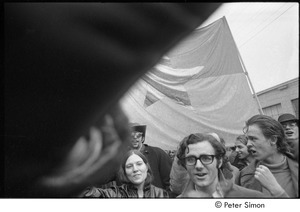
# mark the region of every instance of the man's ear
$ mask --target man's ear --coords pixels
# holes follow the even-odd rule
[[[273,146],[277,144],[277,138],[278,140],[277,136],[273,136],[270,138],[270,142],[271,146]]]

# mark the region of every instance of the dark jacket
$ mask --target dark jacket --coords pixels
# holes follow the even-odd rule
[[[146,144],[142,144],[144,145],[140,151],[144,154],[148,161],[152,171],[153,177],[151,184],[159,188],[166,189],[169,193],[170,189],[170,173],[172,165],[172,160],[166,153],[166,152],[161,149],[157,147],[153,147]],[[114,180],[119,187],[123,184],[117,176],[117,172],[116,174],[104,182],[104,184],[100,185],[102,188],[107,186],[105,185],[111,185],[111,184]]]
[[[236,155],[233,161],[234,162],[231,162],[232,165],[236,167],[240,170],[241,170],[247,166],[248,165],[245,159],[241,159],[237,156]]]
[[[170,157],[167,155],[165,151],[157,147],[153,147],[146,144],[145,143],[141,151],[146,157],[150,165],[154,178],[152,182],[154,186],[168,190],[169,190],[170,184],[170,173],[172,165],[172,161]]]
[[[247,188],[259,191],[262,191],[262,186],[260,183],[254,176],[255,171],[257,166],[260,164],[258,160],[254,160],[246,167],[239,172],[235,182],[238,185],[240,185]],[[299,196],[298,189],[298,163],[292,159],[288,157],[287,156],[287,160],[288,166],[290,170],[293,183],[294,187],[295,188],[297,197]]]
[[[228,179],[228,180],[224,178],[224,176],[220,171],[219,173],[219,182],[220,188],[223,194],[223,198],[267,198],[267,196],[260,192],[253,190],[245,188],[244,188],[233,183],[233,180]],[[189,194],[196,194],[195,187],[195,185],[190,179],[186,187],[182,193],[182,194],[178,196],[179,198],[186,197],[198,197],[196,196],[192,196]]]
[[[106,198],[138,198],[138,196],[137,189],[132,185],[124,184],[120,186],[116,186],[106,189],[97,188],[93,187],[89,188],[83,193],[83,197],[87,197]],[[145,186],[144,191],[144,198],[161,198],[168,197],[168,193],[164,190],[160,188],[158,188],[150,184],[149,184]]]
[[[299,163],[299,139],[295,139],[297,140],[287,140],[288,143],[290,147],[292,157]]]

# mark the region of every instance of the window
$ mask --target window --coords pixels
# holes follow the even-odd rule
[[[273,105],[268,107],[262,108],[265,115],[266,115],[270,116],[276,120],[277,120],[280,114],[282,114],[282,109],[281,104],[275,104],[277,105]]]
[[[298,97],[297,99],[291,100],[294,110],[295,114],[295,115],[299,120],[299,104]]]

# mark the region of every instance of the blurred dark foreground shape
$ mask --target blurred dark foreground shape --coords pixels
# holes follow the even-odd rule
[[[5,56],[5,93],[4,97],[5,107],[5,160],[4,197],[74,197],[90,184],[99,183],[116,171],[112,167],[118,167],[122,153],[127,148],[129,132],[127,119],[118,106],[118,101],[134,82],[158,62],[165,53],[202,23],[220,5],[210,3],[178,4],[152,3],[142,4],[125,3],[121,4],[101,3],[4,3]]]

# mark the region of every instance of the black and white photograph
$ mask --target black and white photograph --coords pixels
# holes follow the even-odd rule
[[[299,205],[299,131],[299,2],[188,2],[168,2],[7,2],[3,4],[4,40],[3,75],[4,123],[3,140],[4,168],[0,202],[8,209],[15,211],[24,210],[24,203],[30,205],[30,211],[38,211],[42,208],[55,209],[93,210],[103,204],[110,210],[131,210],[132,203],[151,211],[169,206],[168,210],[181,211],[186,205],[193,208],[199,205],[213,211],[232,209],[273,211],[277,209],[295,209],[295,204]],[[56,201],[63,202],[60,208]]]

